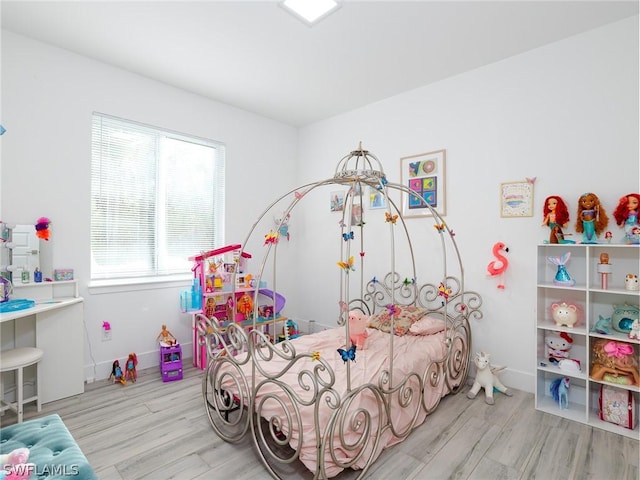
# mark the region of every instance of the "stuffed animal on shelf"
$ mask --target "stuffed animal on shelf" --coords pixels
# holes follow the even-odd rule
[[[547,335],[545,339],[545,343],[547,347],[547,352],[549,363],[555,364],[564,359],[569,359],[569,352],[572,346],[573,339],[567,332],[554,332]]]
[[[476,367],[476,376],[471,389],[467,394],[468,399],[474,399],[481,388],[485,389],[485,402],[490,405],[494,404],[493,392],[494,388],[508,396],[512,396],[512,392],[500,382],[497,373],[503,369],[492,369],[490,365],[490,355],[484,352],[477,352],[474,358],[474,363]]]
[[[349,313],[349,336],[352,345],[356,345],[357,349],[361,350],[365,348],[365,341],[368,336],[367,328],[369,320],[369,317],[365,315],[362,311],[356,310],[351,310]]]
[[[29,448],[17,448],[6,454],[0,455],[0,480],[27,480],[35,470],[35,465],[26,463],[29,457]]]
[[[564,326],[571,328],[574,326],[578,326],[581,322],[581,316],[582,312],[578,304],[571,303],[564,302],[558,303],[553,303],[551,306],[551,315],[557,327]]]

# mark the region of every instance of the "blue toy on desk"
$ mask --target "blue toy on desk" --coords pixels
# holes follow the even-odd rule
[[[5,302],[0,303],[0,313],[5,313],[17,311],[33,307],[35,306],[35,301],[26,299],[13,299]]]

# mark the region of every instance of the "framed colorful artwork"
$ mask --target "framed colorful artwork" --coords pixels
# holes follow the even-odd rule
[[[444,149],[401,158],[401,181],[403,186],[408,188],[412,193],[402,192],[402,209],[403,217],[408,218],[415,217],[432,216],[431,211],[426,204],[430,205],[439,215],[444,216],[446,211],[446,194],[445,171],[446,151]]]
[[[502,183],[500,187],[500,206],[501,210],[500,217],[529,217],[533,216],[533,204],[534,182],[528,179],[522,182],[510,182]]]

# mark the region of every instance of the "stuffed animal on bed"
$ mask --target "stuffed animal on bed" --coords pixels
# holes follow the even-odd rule
[[[35,471],[35,465],[26,463],[29,456],[29,448],[18,448],[7,454],[0,455],[0,480],[25,480],[30,477],[31,473]]]
[[[481,388],[485,389],[485,402],[490,405],[494,404],[493,392],[494,388],[508,396],[512,396],[512,392],[500,382],[496,374],[499,370],[491,368],[489,360],[490,355],[484,352],[480,352],[475,354],[474,361],[476,368],[476,376],[471,389],[467,394],[467,398],[474,399]]]
[[[351,343],[356,346],[359,351],[365,348],[365,341],[368,336],[367,328],[369,320],[369,317],[359,310],[353,310],[349,312],[349,335]]]

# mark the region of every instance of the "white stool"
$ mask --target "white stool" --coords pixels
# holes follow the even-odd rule
[[[36,394],[26,399],[23,398],[23,389],[24,385],[23,372],[24,368],[39,362],[42,357],[44,352],[40,349],[31,347],[26,347],[0,351],[0,412],[10,409],[16,411],[18,418],[18,423],[21,423],[23,419],[23,405],[33,401],[37,401],[37,411],[41,412],[40,386],[39,375],[36,370]],[[7,372],[17,370],[16,387],[16,402],[6,402],[4,399],[4,391],[1,382],[1,373]]]

